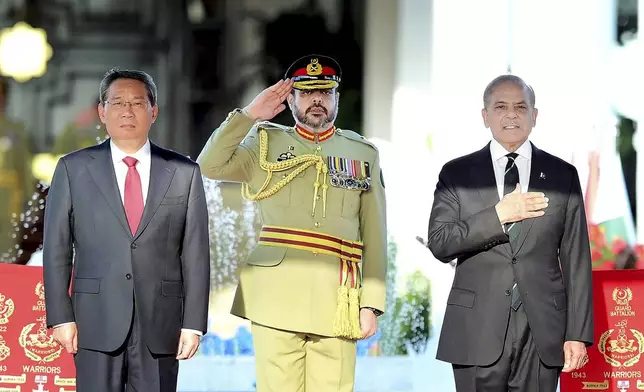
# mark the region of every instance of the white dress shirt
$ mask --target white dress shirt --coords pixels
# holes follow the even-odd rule
[[[142,189],[144,207],[146,202],[149,186],[151,167],[151,159],[150,144],[149,139],[138,151],[133,154],[128,154],[120,150],[110,139],[110,144],[112,159],[122,203],[124,203],[124,198],[125,182],[128,170],[128,166],[122,160],[128,156],[137,159],[137,162],[135,166],[140,176]]]
[[[509,153],[498,141],[492,139],[490,146],[490,150],[497,186],[500,201],[504,195],[505,177],[505,169],[509,158],[505,156]],[[521,193],[526,193],[528,189],[531,167],[532,149],[530,141],[526,141],[515,151],[518,155],[515,160],[516,165],[518,170]]]
[[[151,168],[151,153],[149,139],[135,154],[127,154],[117,147],[110,138],[110,145],[113,164],[120,195],[122,203],[124,203],[124,198],[125,184],[128,168],[123,159],[127,157],[132,157],[137,159],[136,168],[140,176],[143,196],[143,202],[145,207],[149,187]],[[203,332],[189,329],[182,329],[182,331],[186,331],[194,333],[201,336]],[[70,323],[65,323],[58,326],[64,325]]]

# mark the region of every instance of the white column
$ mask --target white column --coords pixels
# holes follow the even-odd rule
[[[392,103],[394,91],[398,34],[398,14],[399,0],[366,0],[366,35],[364,62],[363,115],[363,135],[367,137],[390,141],[392,137]]]

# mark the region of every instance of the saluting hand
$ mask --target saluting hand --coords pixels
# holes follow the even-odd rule
[[[285,80],[281,80],[272,86],[268,87],[255,97],[251,103],[243,109],[247,115],[257,121],[270,120],[285,109],[286,105],[283,103],[292,89],[293,84],[293,80],[289,79]]]

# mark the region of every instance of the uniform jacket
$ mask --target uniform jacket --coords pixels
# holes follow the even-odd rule
[[[197,160],[205,176],[211,179],[249,184],[250,194],[258,191],[267,178],[267,172],[260,167],[260,130],[265,129],[268,137],[267,160],[274,163],[309,154],[318,154],[326,160],[329,156],[354,160],[369,166],[371,181],[369,190],[349,189],[333,185],[329,174],[318,177],[316,166],[309,166],[271,196],[258,200],[263,226],[294,228],[321,234],[327,234],[351,241],[363,241],[361,307],[371,307],[384,312],[387,253],[387,239],[384,189],[377,148],[354,132],[339,129],[327,140],[319,142],[301,137],[294,129],[267,122],[257,123],[238,110],[231,113],[209,139]],[[251,253],[243,266],[232,310],[233,314],[273,328],[331,336],[339,281],[340,264],[338,257],[301,249],[267,246],[259,244]],[[296,168],[274,173],[268,187],[287,178]],[[320,184],[326,182],[328,186],[325,203],[321,186],[316,194],[314,184],[318,180]]]

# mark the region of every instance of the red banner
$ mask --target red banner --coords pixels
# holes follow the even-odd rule
[[[595,344],[588,349],[589,362],[576,372],[562,374],[560,383],[562,392],[592,391],[608,391],[623,392],[644,390],[644,309],[644,270],[614,270],[610,271],[593,271],[594,318]]]
[[[51,332],[46,329],[44,290],[41,267],[35,267],[5,264],[0,264],[0,392],[64,392],[75,391],[75,368],[72,356],[65,351],[51,336]]]

